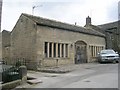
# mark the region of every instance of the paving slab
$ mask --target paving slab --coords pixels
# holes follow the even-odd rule
[[[39,79],[35,79],[31,80],[27,80],[27,83],[32,84],[36,84],[44,82],[43,81]]]

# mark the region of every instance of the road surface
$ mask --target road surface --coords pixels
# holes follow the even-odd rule
[[[67,73],[61,74],[49,73],[33,72],[29,72],[29,75],[36,77],[44,82],[32,85],[28,85],[28,88],[118,88],[118,64],[84,64],[86,65],[81,66],[83,65],[77,65],[76,69],[74,71]]]

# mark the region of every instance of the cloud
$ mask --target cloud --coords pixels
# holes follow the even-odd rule
[[[116,16],[117,12],[117,10],[118,0],[83,0],[33,0],[15,0],[7,1],[9,0],[4,0],[3,6],[2,21],[2,29],[6,29],[11,31],[14,26],[16,23],[21,13],[25,13],[32,14],[32,7],[35,6],[40,6],[35,8],[34,9],[34,15],[41,16],[47,18],[56,20],[73,24],[76,22],[77,22],[77,25],[84,26],[85,24],[85,19],[88,15],[92,17],[92,23],[96,25],[98,24],[102,24],[117,20]]]

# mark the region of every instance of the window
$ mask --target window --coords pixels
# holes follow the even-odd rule
[[[60,43],[46,42],[45,41],[44,48],[44,53],[45,57],[49,58],[53,57],[52,58],[60,57],[59,58],[63,57],[61,58],[65,57],[63,58],[68,57],[68,44]]]
[[[45,53],[45,57],[49,57],[46,55],[48,55],[47,48],[48,43],[46,42],[45,41],[44,53]]]
[[[99,52],[103,49],[105,48],[102,46],[89,46],[89,49],[91,53],[91,57],[96,57]]]
[[[58,57],[60,57],[60,44],[58,44]]]
[[[49,43],[49,57],[52,57],[52,43]]]
[[[56,57],[56,43],[54,43],[54,57]]]
[[[68,56],[68,44],[66,44],[66,54],[65,54],[67,58]]]
[[[91,52],[92,58],[94,54],[92,53],[94,53],[93,48],[93,46],[91,46]]]

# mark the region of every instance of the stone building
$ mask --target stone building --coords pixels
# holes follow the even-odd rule
[[[49,66],[53,66],[67,64],[77,64],[84,63],[93,62],[96,60],[96,56],[99,51],[105,48],[106,44],[105,39],[105,35],[101,33],[96,30],[86,27],[82,27],[75,25],[65,23],[53,20],[47,19],[41,17],[25,14],[21,14],[21,15],[13,29],[10,33],[10,48],[9,47],[10,53],[9,52],[10,59],[10,63],[13,64],[17,61],[15,60],[25,60],[27,64],[27,68],[32,69],[36,69],[40,67]],[[91,19],[90,21],[88,17],[86,20],[86,25],[91,23]],[[9,44],[8,44],[7,49],[9,45]]]
[[[0,0],[0,62],[2,59],[2,40],[1,27],[1,22],[2,10],[2,0]]]
[[[0,32],[1,30],[1,22],[2,10],[2,0],[0,0]]]
[[[106,48],[113,49],[118,52],[120,53],[120,21],[114,21],[116,22],[106,23],[108,24],[99,25],[97,26],[101,28],[102,31],[103,29],[103,31],[106,36]]]
[[[11,46],[10,41],[10,31],[4,30],[2,32],[2,59],[8,63],[10,62],[10,44]]]
[[[100,25],[96,26],[91,24],[91,23],[88,22],[92,20],[90,19],[92,18],[88,17],[88,21],[85,22],[88,23],[84,26],[87,28],[93,29],[98,31],[104,34],[105,34],[106,38],[105,37],[106,41],[106,48],[109,49],[113,49],[118,52],[120,53],[120,21],[117,21],[113,22]]]

